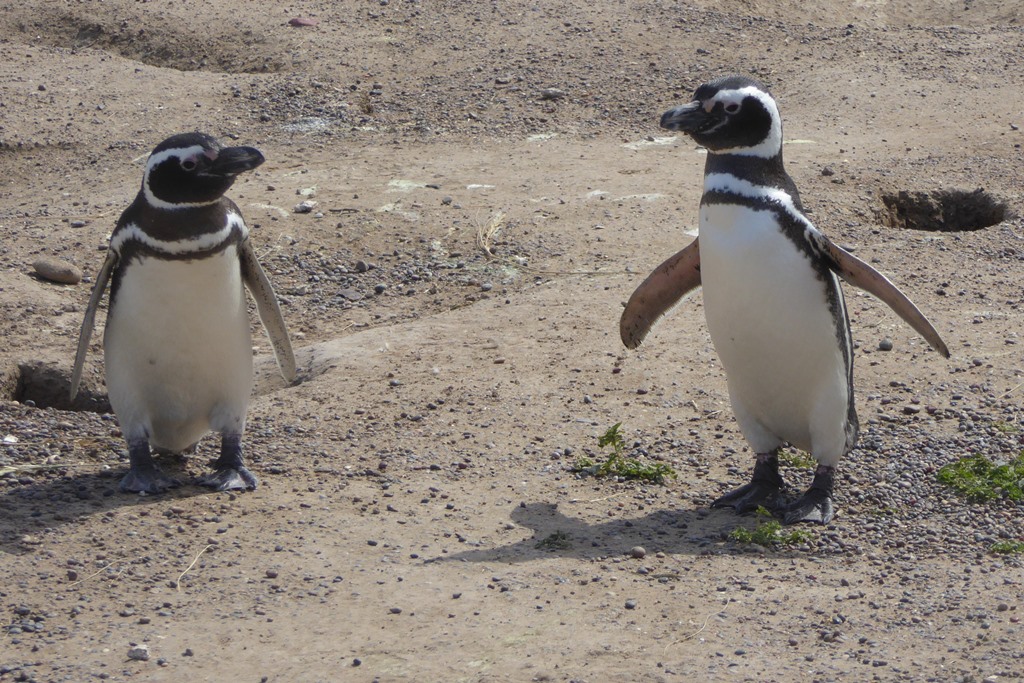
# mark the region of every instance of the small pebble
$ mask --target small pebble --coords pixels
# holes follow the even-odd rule
[[[82,280],[83,274],[81,270],[76,266],[68,262],[53,258],[45,257],[37,260],[32,264],[33,269],[38,276],[46,280],[62,284],[77,284]]]
[[[641,546],[635,546],[629,551],[629,555],[633,558],[638,559],[643,559],[646,555],[646,549]]]
[[[295,27],[311,27],[315,26],[320,22],[316,19],[307,17],[295,17],[289,20],[288,25]]]
[[[887,338],[883,338],[878,345],[878,349],[882,351],[891,351],[893,348],[893,342]]]
[[[132,644],[127,653],[128,659],[138,661],[148,661],[150,657],[149,647],[145,644]]]
[[[315,201],[309,200],[305,200],[295,205],[293,209],[294,212],[300,214],[306,214],[311,213],[318,203]]]
[[[270,579],[274,579],[278,577],[279,574],[277,570],[273,569],[267,569],[265,573],[266,577]]]
[[[624,605],[627,610],[634,610],[637,606],[637,600],[633,599],[626,600]]]

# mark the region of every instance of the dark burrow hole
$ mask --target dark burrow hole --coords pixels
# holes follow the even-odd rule
[[[80,411],[102,413],[111,413],[111,407],[107,395],[99,387],[91,386],[88,380],[84,377],[74,402],[70,398],[70,371],[53,363],[39,361],[22,362],[6,373],[6,377],[0,379],[0,394],[13,401],[39,408],[51,408],[68,411]]]
[[[1013,217],[1005,202],[980,188],[972,191],[957,189],[949,189],[929,191],[901,191],[883,193],[881,197],[882,207],[879,211],[879,220],[888,227],[930,231],[972,231],[992,226]]]

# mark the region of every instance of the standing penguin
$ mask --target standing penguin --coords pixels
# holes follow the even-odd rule
[[[239,174],[256,168],[265,160],[259,150],[249,147],[223,147],[213,138],[200,132],[175,135],[159,144],[148,158],[139,195],[122,214],[111,237],[107,255],[95,283],[81,329],[71,383],[71,397],[76,395],[98,305],[110,279],[112,283],[104,339],[105,371],[110,401],[129,447],[130,469],[120,484],[121,491],[159,493],[180,483],[162,473],[152,458],[151,447],[177,453],[188,449],[210,430],[221,433],[221,455],[213,464],[215,471],[200,478],[197,483],[219,490],[254,489],[258,480],[243,464],[241,440],[253,382],[252,342],[244,288],[249,288],[271,341],[281,373],[290,382],[297,372],[289,338],[274,292],[252,249],[245,223],[236,204],[224,195]]]
[[[835,471],[840,459],[854,447],[858,429],[852,386],[853,353],[849,321],[837,275],[883,300],[946,358],[950,355],[939,335],[914,304],[880,273],[839,247],[818,231],[804,214],[796,186],[783,167],[782,122],[776,103],[764,86],[750,78],[729,75],[699,86],[691,103],[668,110],[661,118],[662,128],[685,132],[708,151],[700,209],[698,238],[660,266],[633,292],[620,321],[621,338],[628,348],[638,347],[654,323],[688,292],[702,285],[707,326],[726,373],[730,398],[739,427],[757,455],[751,482],[713,501],[713,507],[733,507],[739,514],[764,506],[778,513],[786,524],[802,521],[828,523],[834,516],[833,491]],[[811,487],[794,502],[784,503],[777,451],[786,443],[810,452],[818,463]]]

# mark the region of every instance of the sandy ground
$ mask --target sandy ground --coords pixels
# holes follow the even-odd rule
[[[0,467],[16,470],[0,478],[0,681],[691,681],[1013,680],[1024,676],[1024,569],[1020,558],[990,553],[995,540],[1024,540],[1024,508],[1009,501],[968,505],[934,481],[937,468],[975,450],[1004,461],[1022,450],[1024,211],[1024,32],[1019,2],[827,2],[435,2],[402,0],[270,3],[49,2],[2,3],[0,15]],[[756,75],[774,90],[786,123],[786,161],[819,228],[891,276],[928,313],[954,354],[944,361],[880,302],[848,288],[863,436],[838,478],[838,518],[797,546],[765,548],[728,541],[728,532],[757,522],[707,504],[748,477],[752,458],[736,427],[697,295],[680,306],[635,353],[621,347],[617,326],[622,303],[650,269],[686,243],[695,226],[704,157],[691,141],[660,132],[656,118],[707,79],[730,71]],[[294,387],[276,378],[263,330],[254,327],[260,372],[244,444],[261,488],[248,494],[213,494],[194,486],[150,498],[116,493],[127,459],[114,416],[92,411],[105,403],[99,338],[88,361],[85,399],[71,407],[63,396],[90,285],[116,218],[137,190],[145,155],[168,134],[197,129],[261,149],[269,161],[232,188],[282,302],[302,369]],[[596,438],[618,421],[635,456],[672,465],[680,476],[665,486],[579,477],[570,470],[578,455],[600,456]],[[941,232],[903,228],[889,204],[940,191],[951,193]],[[31,268],[41,256],[71,262],[87,274],[78,286],[45,282]],[[211,436],[194,457],[164,463],[186,477],[202,471],[218,445]],[[810,481],[807,469],[785,468],[796,490]],[[129,658],[133,645],[146,645],[149,660]],[[292,210],[304,198],[318,203],[309,214]]]

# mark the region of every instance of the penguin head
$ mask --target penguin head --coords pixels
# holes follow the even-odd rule
[[[142,191],[147,201],[156,208],[171,209],[188,208],[212,204],[219,200],[231,186],[238,174],[256,168],[265,161],[261,151],[251,147],[223,147],[214,137],[196,132],[175,135],[158,144],[149,157],[143,178]]]
[[[685,132],[711,153],[732,154],[772,158],[781,152],[782,138],[782,125],[778,107],[766,87],[754,79],[742,76],[726,76],[708,82],[698,87],[691,102],[666,111],[661,118],[660,125],[669,130]]]

